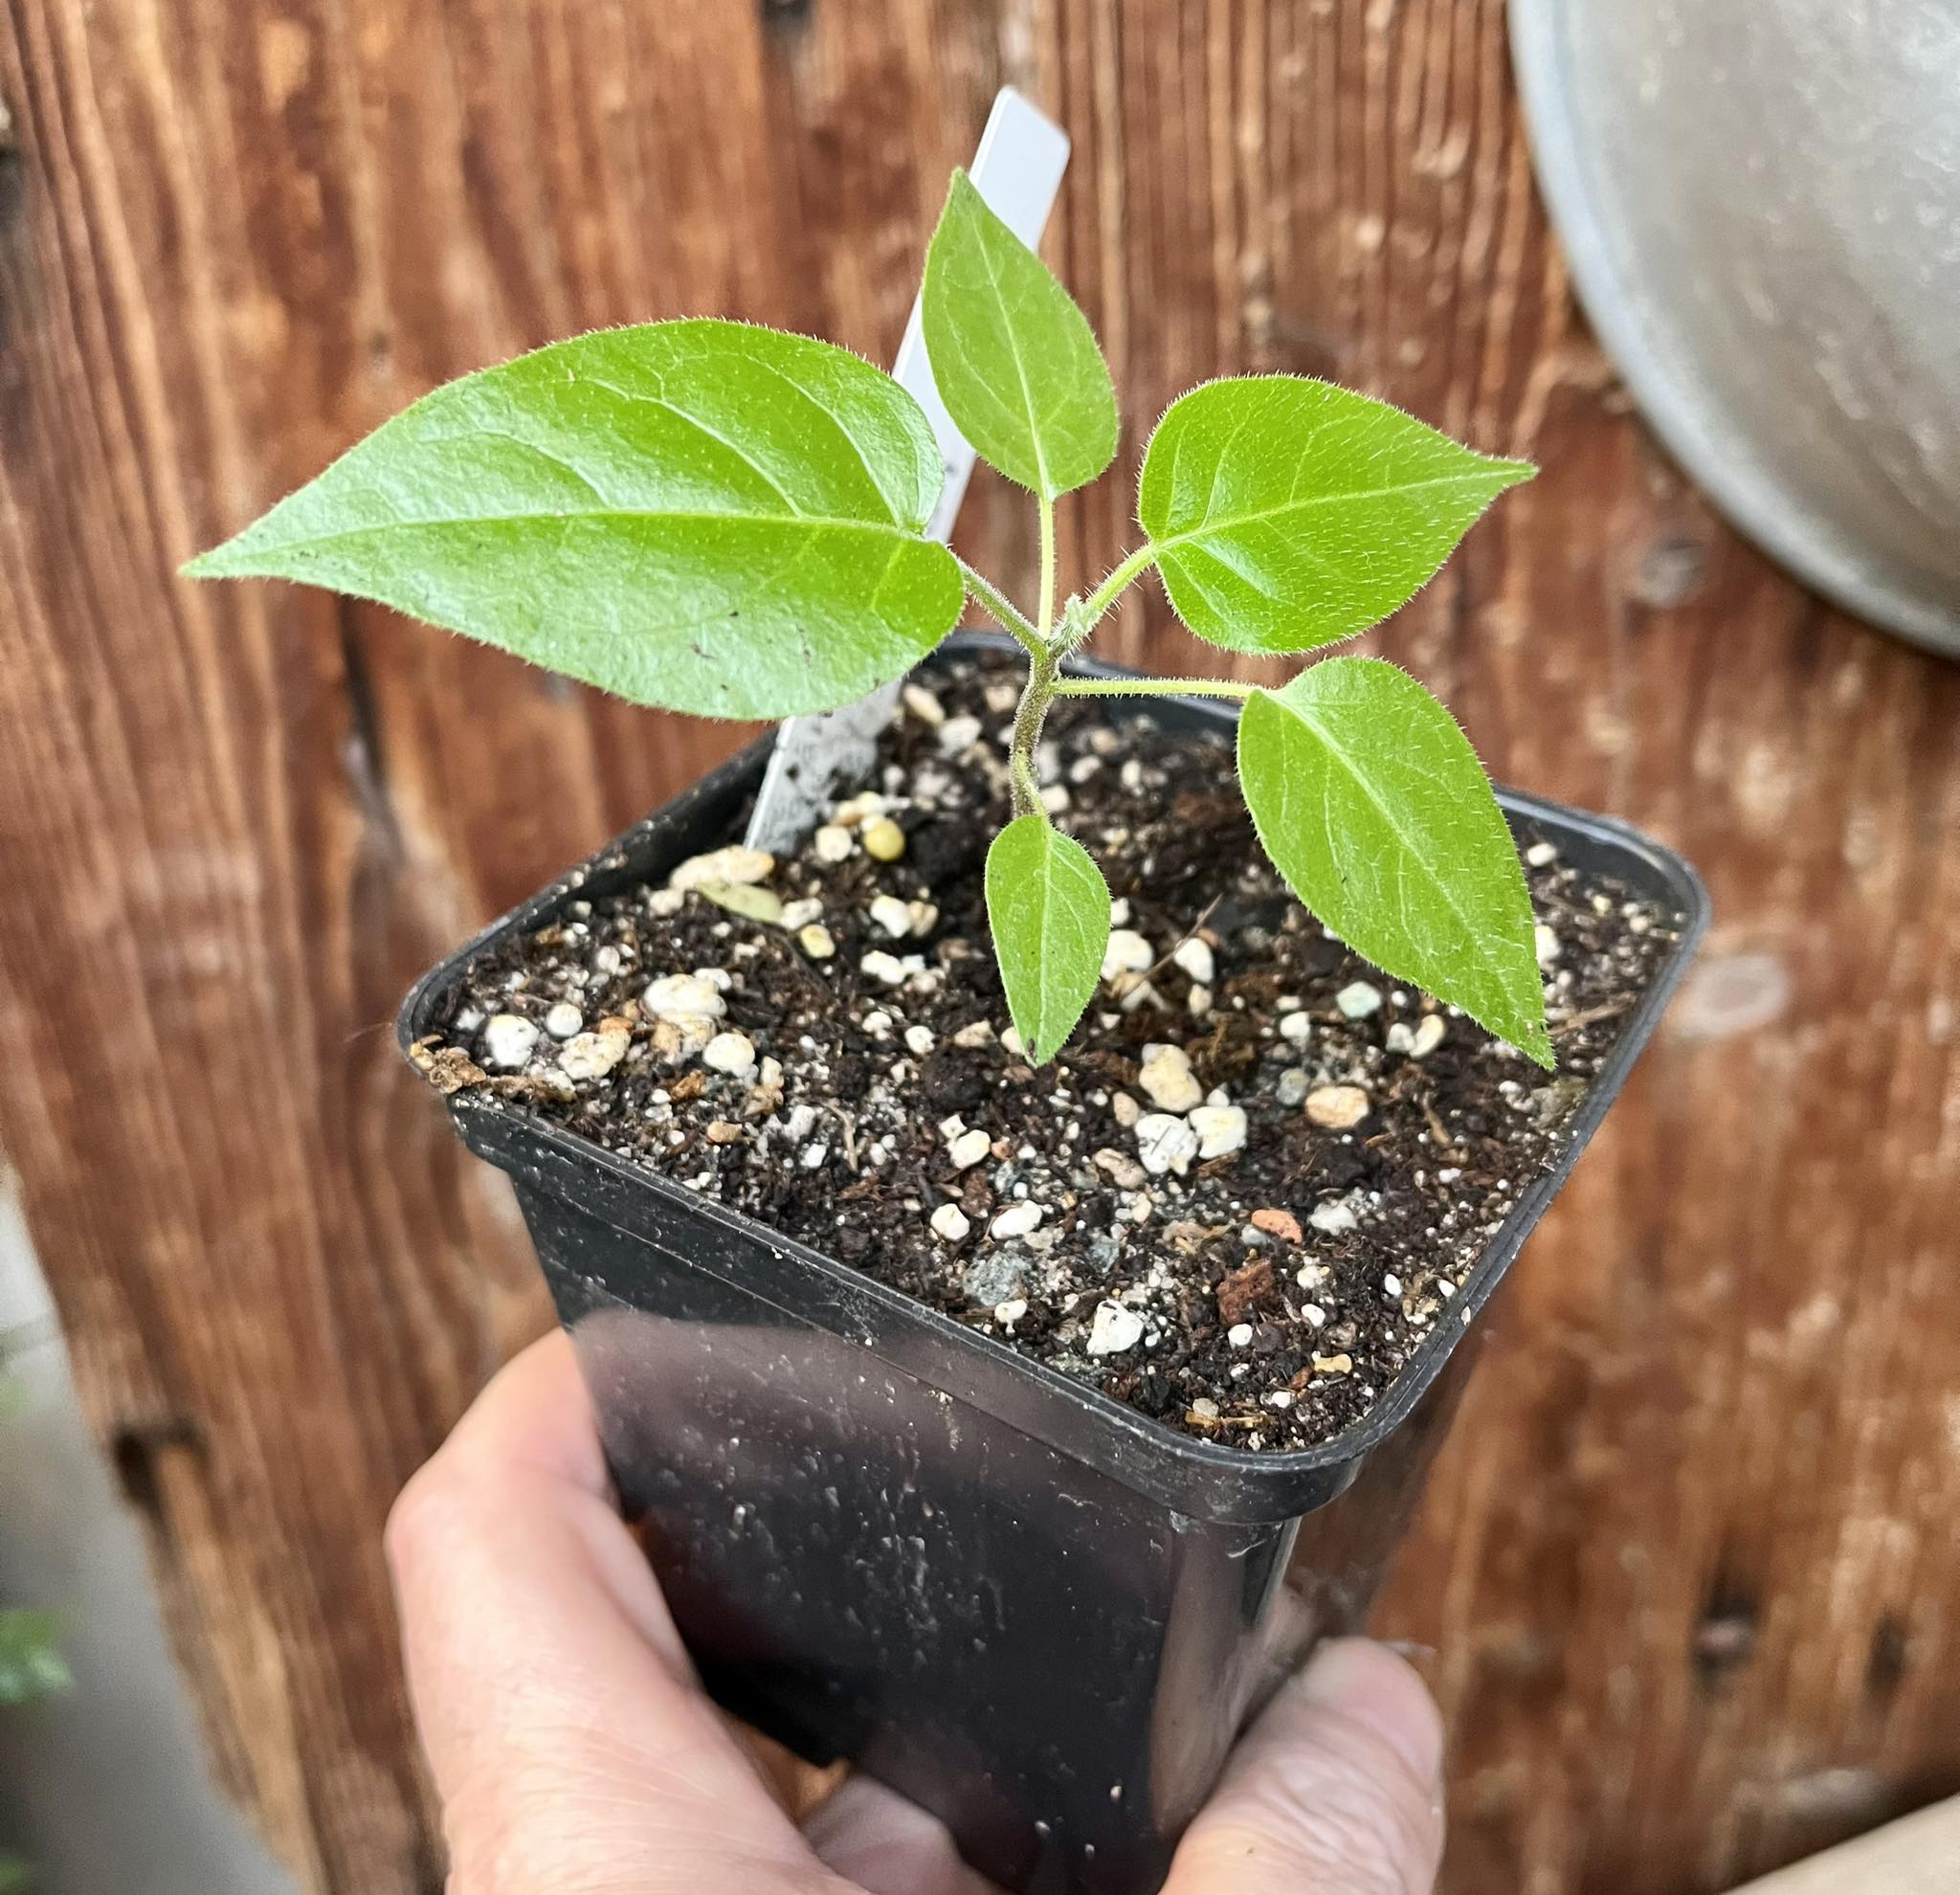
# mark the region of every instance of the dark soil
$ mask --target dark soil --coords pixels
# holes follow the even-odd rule
[[[1055,1063],[1034,1072],[1014,1050],[985,929],[982,874],[987,840],[1009,813],[1004,751],[1016,688],[1013,668],[964,659],[909,701],[884,740],[883,812],[904,834],[902,856],[878,860],[858,812],[728,903],[791,902],[788,924],[753,919],[700,893],[648,888],[566,907],[561,921],[476,963],[428,1066],[444,1089],[493,1081],[545,1117],[764,1221],[1180,1429],[1258,1452],[1316,1445],[1365,1415],[1435,1326],[1524,1189],[1558,1153],[1564,1124],[1671,944],[1678,920],[1559,861],[1548,845],[1525,836],[1559,1071],[1550,1076],[1459,1015],[1384,977],[1320,930],[1258,853],[1221,738],[1172,736],[1147,719],[1113,725],[1082,700],[1058,704],[1042,762],[1060,822],[1097,855],[1143,968],[1116,970]],[[1211,1105],[1243,1110],[1243,1147],[1233,1111],[1161,1112],[1143,1085],[1147,1046],[1181,1048]],[[701,970],[721,1017],[658,1017],[649,982]],[[1194,1123],[1221,1153],[1152,1172],[1188,1142]],[[818,914],[835,951],[814,959],[797,932]],[[1178,1077],[1175,1054],[1148,1068],[1160,1089]],[[879,896],[930,905],[902,916]]]

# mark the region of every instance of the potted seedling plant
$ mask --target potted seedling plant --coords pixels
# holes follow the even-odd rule
[[[1311,1638],[1357,1620],[1403,1524],[1478,1335],[1474,1319],[1620,1083],[1702,926],[1703,896],[1683,863],[1621,826],[1493,790],[1453,717],[1409,674],[1373,657],[1324,657],[1279,685],[1112,673],[1085,657],[1111,610],[1151,575],[1195,638],[1234,654],[1309,654],[1356,635],[1409,600],[1526,464],[1471,451],[1376,398],[1294,375],[1220,378],[1173,401],[1143,450],[1135,548],[1080,595],[1058,597],[1055,502],[1110,468],[1121,433],[1111,378],[1082,312],[960,173],[928,250],[922,325],[937,397],[980,457],[1033,497],[1040,573],[1022,601],[928,536],[944,471],[932,426],[905,386],[829,343],[724,321],[670,321],[580,336],[436,389],[189,571],[303,580],[387,604],[648,706],[740,720],[800,717],[906,680],[870,770],[782,852],[741,840],[769,747],[743,753],[444,962],[410,996],[401,1033],[474,1149],[509,1172],[596,1396],[616,1475],[708,1684],[732,1707],[814,1757],[849,1756],[946,1817],[974,1864],[1014,1889],[1148,1890],[1250,1707]],[[1005,636],[948,638],[970,599]]]

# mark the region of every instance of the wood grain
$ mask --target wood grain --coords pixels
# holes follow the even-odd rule
[[[584,325],[705,309],[798,326],[888,357],[947,168],[969,150],[993,86],[1012,78],[1068,122],[1077,150],[1053,250],[1109,346],[1133,464],[1151,417],[1190,381],[1246,368],[1334,372],[1546,470],[1377,642],[1442,688],[1503,774],[1651,828],[1704,867],[1720,925],[1695,986],[1525,1264],[1380,1625],[1427,1646],[1453,1731],[1455,1895],[1712,1891],[1960,1788],[1960,1280],[1951,1217],[1960,1178],[1960,673],[1828,611],[1735,539],[1656,453],[1577,316],[1531,184],[1493,0],[0,0],[0,1135],[70,1329],[90,1411],[147,1524],[173,1629],[226,1775],[312,1891],[433,1891],[440,1869],[397,1676],[376,1532],[392,1491],[545,1305],[501,1182],[465,1162],[385,1030],[404,985],[438,950],[680,784],[740,733],[642,715],[376,612],[289,588],[190,589],[172,570],[433,382]],[[1026,590],[1034,551],[1027,510],[983,476],[969,504],[964,549]],[[1074,584],[1119,552],[1130,490],[1116,477],[1066,506],[1061,547]],[[1110,652],[1169,667],[1183,641],[1154,599],[1126,608]]]

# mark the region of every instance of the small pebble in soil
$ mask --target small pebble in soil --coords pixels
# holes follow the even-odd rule
[[[1085,1349],[1089,1355],[1099,1357],[1125,1352],[1134,1348],[1144,1335],[1145,1322],[1135,1311],[1117,1302],[1104,1299],[1096,1308]]]
[[[1246,1112],[1237,1106],[1206,1104],[1195,1109],[1190,1114],[1188,1123],[1199,1140],[1198,1157],[1202,1160],[1219,1158],[1240,1150],[1246,1143],[1248,1122]]]
[[[1194,1075],[1189,1056],[1180,1047],[1163,1043],[1147,1044],[1139,1073],[1139,1086],[1161,1110],[1168,1113],[1187,1113],[1204,1100],[1204,1090]]]
[[[813,922],[801,926],[797,934],[798,945],[810,959],[821,961],[831,959],[835,954],[835,942],[830,930],[820,923]]]
[[[1044,1211],[1040,1205],[1028,1201],[1020,1201],[1004,1208],[995,1215],[989,1227],[989,1235],[996,1240],[1024,1237],[1034,1232],[1041,1222]]]
[[[1348,1084],[1319,1086],[1308,1093],[1305,1102],[1306,1116],[1315,1125],[1326,1129],[1346,1130],[1359,1125],[1368,1117],[1371,1108],[1370,1095],[1364,1088]]]
[[[569,1039],[584,1030],[584,1018],[580,1010],[570,1003],[561,1002],[550,1007],[545,1017],[545,1032],[561,1040]]]
[[[538,1044],[541,1032],[534,1022],[516,1014],[501,1013],[491,1016],[483,1030],[483,1056],[486,1065],[506,1070],[521,1069],[527,1063]]]
[[[1160,1176],[1170,1172],[1184,1177],[1199,1151],[1200,1138],[1188,1120],[1171,1114],[1152,1113],[1139,1119],[1136,1126],[1139,1157],[1147,1172]]]
[[[673,1020],[720,1019],[726,1015],[726,1004],[716,983],[696,973],[663,975],[651,982],[641,996],[641,1003],[647,1012],[660,1018]]]
[[[1092,1164],[1118,1188],[1133,1191],[1142,1189],[1146,1184],[1147,1175],[1142,1165],[1128,1155],[1109,1148],[1103,1148],[1092,1154]]]
[[[765,881],[774,869],[774,858],[769,853],[739,845],[730,845],[685,859],[667,878],[670,890],[683,892],[707,884],[750,884]]]
[[[1189,975],[1192,982],[1208,988],[1215,978],[1215,957],[1210,945],[1199,936],[1192,935],[1179,944],[1172,956],[1173,964]]]
[[[902,702],[906,711],[928,725],[935,727],[943,725],[946,721],[946,711],[939,697],[925,686],[916,682],[908,682],[902,687]]]
[[[983,1162],[990,1155],[991,1140],[986,1132],[978,1128],[969,1128],[958,1133],[949,1141],[948,1157],[954,1170],[966,1170]]]
[[[863,825],[862,841],[866,853],[880,862],[891,863],[904,856],[907,845],[904,832],[887,816],[879,815]]]
[[[1353,1021],[1368,1017],[1380,1011],[1384,1000],[1380,990],[1371,983],[1364,980],[1357,980],[1342,988],[1335,997],[1335,1006],[1344,1018]]]
[[[1360,1221],[1355,1193],[1349,1193],[1344,1197],[1316,1205],[1309,1215],[1308,1221],[1315,1230],[1325,1234],[1333,1235],[1354,1230]]]
[[[1123,973],[1140,973],[1152,966],[1156,958],[1155,949],[1144,936],[1130,928],[1117,927],[1112,930],[1105,948],[1101,971],[1102,980],[1111,981]]]
[[[991,1309],[1019,1294],[1024,1285],[1028,1260],[1014,1249],[1000,1249],[986,1254],[968,1266],[962,1280],[965,1298],[969,1304]]]
[[[912,914],[903,899],[890,894],[880,894],[870,903],[868,912],[871,920],[886,934],[896,939],[907,938],[912,932]]]
[[[748,1037],[739,1032],[723,1032],[713,1037],[701,1054],[702,1063],[714,1070],[736,1077],[746,1076],[755,1067],[757,1059],[756,1049]]]
[[[622,1017],[612,1016],[600,1021],[596,1031],[577,1034],[566,1043],[559,1057],[560,1067],[567,1078],[575,1081],[588,1081],[604,1078],[624,1059],[631,1042],[631,1023]]]
[[[935,1234],[948,1243],[957,1245],[969,1236],[971,1227],[970,1222],[958,1204],[949,1201],[939,1206],[931,1215],[930,1225]]]

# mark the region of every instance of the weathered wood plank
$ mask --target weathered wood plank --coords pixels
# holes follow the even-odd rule
[[[170,571],[432,382],[580,326],[706,308],[821,331],[879,357],[895,345],[942,183],[1006,78],[1062,114],[1078,143],[1054,250],[1106,340],[1125,404],[1127,465],[1162,405],[1194,378],[1251,368],[1339,373],[1546,470],[1379,641],[1443,688],[1503,774],[1649,826],[1704,866],[1721,922],[1697,985],[1526,1264],[1381,1623],[1428,1645],[1454,1728],[1454,1891],[1712,1890],[1960,1786],[1960,1669],[1949,1529],[1960,1505],[1960,1282],[1949,1217],[1959,1177],[1960,674],[1821,608],[1736,541],[1655,454],[1575,314],[1528,178],[1495,0],[455,0],[437,9],[367,0],[7,0],[0,8],[0,457],[1,1135],[63,1306],[91,1411],[148,1521],[174,1629],[228,1776],[313,1888],[382,1895],[436,1885],[434,1844],[401,1700],[375,1533],[390,1495],[500,1356],[546,1317],[501,1185],[464,1161],[388,1042],[400,989],[437,950],[690,776],[739,734],[645,716],[374,612],[286,589],[190,590]],[[1034,548],[1024,507],[983,478],[962,535],[975,558],[1026,581]],[[1129,494],[1121,478],[1067,503],[1061,546],[1074,583],[1120,549]],[[1110,651],[1168,666],[1183,640],[1153,601],[1127,608]]]

